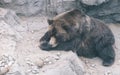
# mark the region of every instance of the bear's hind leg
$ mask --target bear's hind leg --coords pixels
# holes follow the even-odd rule
[[[105,47],[101,49],[103,50],[98,50],[98,54],[99,56],[103,61],[103,65],[106,66],[110,66],[114,63],[115,57],[115,53],[113,48],[110,44],[109,46],[105,46]]]

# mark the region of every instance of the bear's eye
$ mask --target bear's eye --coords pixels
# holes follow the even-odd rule
[[[54,27],[52,30],[52,34],[54,35],[58,32],[57,31]]]
[[[63,26],[63,29],[67,32],[72,31],[72,29],[68,26]]]
[[[63,29],[68,30],[70,29],[66,26],[63,26]]]

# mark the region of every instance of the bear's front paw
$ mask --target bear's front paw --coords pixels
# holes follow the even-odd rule
[[[110,66],[114,63],[114,59],[109,59],[111,60],[103,61],[103,66]]]
[[[49,51],[52,47],[47,41],[42,41],[41,43],[40,41],[40,46],[39,47],[43,50]]]

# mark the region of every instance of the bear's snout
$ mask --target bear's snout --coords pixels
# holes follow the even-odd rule
[[[56,47],[58,44],[56,41],[56,38],[55,37],[51,37],[49,41],[40,41],[40,48],[43,50],[47,50],[48,51]]]

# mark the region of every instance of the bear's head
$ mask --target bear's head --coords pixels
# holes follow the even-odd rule
[[[80,38],[83,31],[85,31],[82,29],[88,28],[90,27],[84,27],[88,24],[86,24],[86,15],[82,14],[82,12],[78,10],[71,10],[73,11],[69,11],[61,14],[55,17],[51,20],[49,19],[47,20],[49,25],[49,29],[45,34],[40,40],[40,48],[44,50],[70,50],[72,49],[76,38]],[[86,25],[84,25],[85,23]]]

